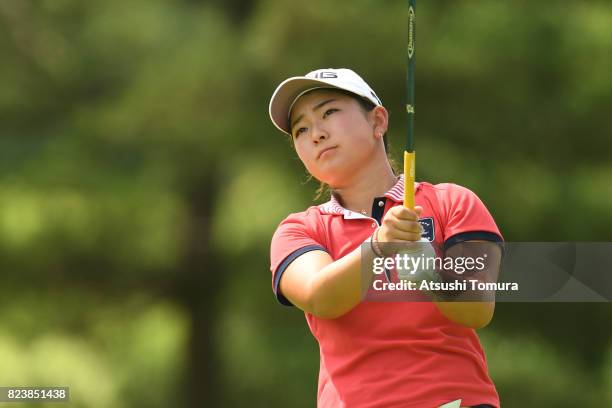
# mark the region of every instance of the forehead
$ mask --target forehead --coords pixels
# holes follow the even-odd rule
[[[317,89],[300,96],[294,104],[289,117],[293,117],[299,113],[303,113],[305,109],[310,109],[325,100],[332,99],[339,101],[353,101],[353,98],[341,92],[330,89]]]

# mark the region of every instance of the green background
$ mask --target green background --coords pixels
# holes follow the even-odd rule
[[[288,140],[271,125],[267,111],[269,97],[280,80],[321,67],[350,67],[360,73],[377,92],[392,115],[389,134],[394,156],[400,162],[404,131],[407,2],[394,0],[309,1],[253,0],[145,0],[89,2],[73,0],[1,0],[0,4],[0,385],[69,385],[73,407],[314,407],[319,353],[300,311],[279,306],[272,295],[268,253],[271,234],[283,218],[310,205],[317,185],[308,178]],[[417,180],[460,183],[477,192],[492,212],[507,241],[610,241],[612,226],[611,108],[612,104],[612,5],[608,2],[438,0],[417,3],[416,134]],[[599,407],[612,405],[612,309],[609,304],[500,304],[491,326],[479,331],[504,407]]]

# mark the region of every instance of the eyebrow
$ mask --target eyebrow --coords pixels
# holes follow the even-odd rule
[[[321,102],[314,106],[312,110],[315,111],[317,110],[326,104],[332,102],[336,100],[335,98],[332,98]],[[290,126],[290,130],[301,120],[304,115],[303,113],[296,118]]]

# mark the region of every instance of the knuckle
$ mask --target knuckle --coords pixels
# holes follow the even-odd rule
[[[402,213],[402,219],[407,220],[414,220],[415,216],[413,212],[410,210],[406,208],[404,208],[404,210]]]
[[[406,208],[402,206],[397,206],[393,208],[396,209],[393,214],[397,217],[400,218],[405,218],[406,210]]]

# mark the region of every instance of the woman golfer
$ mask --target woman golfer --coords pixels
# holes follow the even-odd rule
[[[359,75],[349,69],[322,69],[282,81],[270,100],[269,113],[275,126],[291,137],[296,152],[310,174],[330,188],[331,196],[328,202],[288,216],[277,228],[271,242],[271,267],[274,293],[281,304],[295,306],[304,311],[310,329],[320,346],[320,366],[317,401],[320,408],[368,408],[499,407],[499,397],[489,376],[484,353],[474,329],[486,326],[493,316],[494,302],[377,302],[364,299],[362,262],[378,256],[391,256],[393,251],[385,248],[383,243],[405,244],[425,238],[449,253],[467,242],[479,241],[491,246],[489,268],[498,268],[502,237],[492,217],[478,197],[468,189],[452,184],[415,183],[415,210],[403,207],[404,178],[396,176],[387,157],[385,138],[389,116],[377,95]]]

